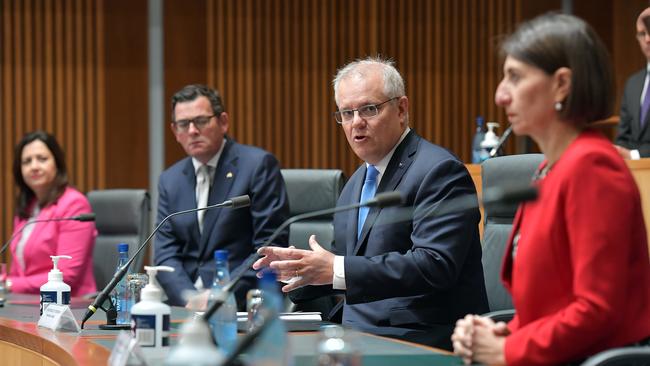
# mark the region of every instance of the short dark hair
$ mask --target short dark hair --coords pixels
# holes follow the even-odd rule
[[[212,89],[205,85],[199,84],[192,84],[184,87],[173,95],[171,101],[172,104],[171,109],[171,113],[172,121],[175,121],[175,106],[179,103],[192,101],[201,96],[207,97],[210,102],[214,114],[218,117],[225,111],[225,108],[220,93],[216,90]]]
[[[510,56],[518,60],[536,67],[551,75],[561,67],[567,67],[572,71],[571,90],[559,115],[564,119],[589,123],[609,117],[612,112],[614,94],[613,73],[608,52],[604,45],[593,29],[583,20],[571,15],[555,13],[548,13],[521,24],[513,34],[506,38],[501,48],[502,56]]]
[[[42,208],[56,201],[64,192],[68,184],[67,167],[65,161],[65,156],[64,152],[53,135],[47,133],[43,131],[35,131],[25,135],[16,146],[14,152],[13,170],[14,180],[19,189],[16,199],[16,210],[19,217],[24,219],[30,216],[29,208],[32,202],[35,197],[35,193],[29,187],[24,180],[22,173],[22,152],[25,146],[37,140],[41,141],[45,144],[52,154],[56,165],[57,173],[54,179],[52,189],[39,203]]]

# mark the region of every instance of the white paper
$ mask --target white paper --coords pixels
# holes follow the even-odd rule
[[[45,309],[38,322],[38,326],[50,329],[54,331],[73,332],[80,333],[81,330],[68,305],[62,305],[51,303]]]

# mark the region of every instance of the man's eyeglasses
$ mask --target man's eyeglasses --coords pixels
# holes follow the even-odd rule
[[[401,97],[393,97],[383,102],[376,104],[371,104],[365,105],[355,109],[349,109],[339,110],[333,113],[334,117],[339,124],[351,122],[354,118],[355,111],[358,111],[360,118],[371,118],[377,116],[379,113],[380,107],[384,104],[400,98]]]
[[[190,119],[180,120],[173,122],[174,125],[177,132],[188,132],[190,124],[193,124],[198,130],[202,130],[210,121],[210,120],[217,115],[213,115],[209,116],[200,116]]]

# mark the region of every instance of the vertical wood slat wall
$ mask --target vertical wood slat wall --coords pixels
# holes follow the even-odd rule
[[[4,241],[11,233],[11,227],[15,189],[12,171],[13,148],[24,134],[33,130],[42,129],[54,134],[65,151],[70,181],[83,192],[90,188],[101,188],[104,184],[106,170],[103,141],[105,104],[103,66],[102,0],[0,0],[0,65],[0,138],[1,144],[0,167],[2,174],[0,181],[0,234]]]
[[[497,36],[510,32],[516,22],[519,1],[513,0],[360,0],[356,1],[342,0],[207,0],[207,82],[221,91],[231,119],[231,133],[238,141],[263,147],[275,153],[285,168],[342,168],[349,176],[360,162],[348,148],[342,131],[330,115],[336,109],[330,82],[337,69],[353,59],[370,55],[381,55],[393,59],[405,78],[410,104],[410,124],[422,136],[451,150],[465,161],[469,160],[475,116],[483,115],[489,120],[498,120],[505,126],[505,119],[493,102],[493,94],[501,74],[501,63],[495,53]]]

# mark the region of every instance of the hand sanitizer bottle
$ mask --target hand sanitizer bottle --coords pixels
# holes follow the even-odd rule
[[[63,274],[58,268],[58,260],[62,258],[67,259],[71,259],[72,257],[65,255],[61,255],[57,256],[50,256],[53,262],[53,269],[48,274],[48,281],[40,287],[40,315],[42,315],[46,308],[50,303],[54,303],[64,305],[68,305],[70,302],[70,297],[71,287],[63,282]]]
[[[499,123],[495,122],[488,122],[487,124],[488,130],[485,134],[484,138],[481,144],[482,151],[481,152],[481,161],[487,160],[490,156],[490,152],[493,148],[497,146],[499,141],[499,138],[494,131],[495,128],[499,127]]]
[[[137,340],[142,350],[148,364],[156,365],[162,364],[169,351],[170,345],[169,341],[170,329],[170,307],[162,302],[162,291],[158,286],[155,278],[158,271],[174,272],[174,268],[166,266],[144,266],[149,278],[149,282],[141,291],[141,301],[134,305],[131,310],[131,320],[132,332]]]
[[[168,359],[164,362],[166,366],[184,366],[188,365],[197,366],[202,366],[219,365],[223,363],[225,357],[213,343],[208,325],[200,319],[189,319],[181,328],[181,334],[179,343],[171,352]]]

